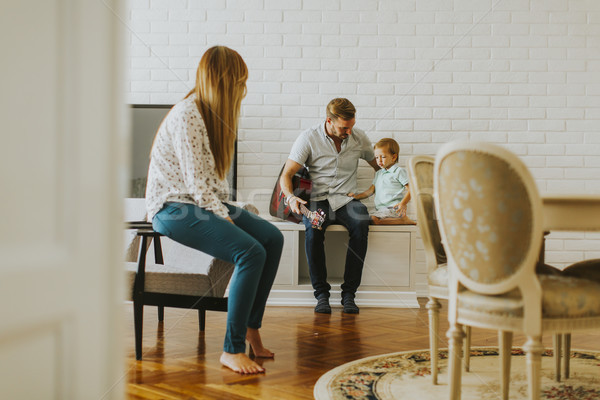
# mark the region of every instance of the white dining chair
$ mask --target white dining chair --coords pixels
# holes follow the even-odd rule
[[[418,227],[424,247],[427,267],[428,293],[428,301],[425,307],[428,309],[429,325],[430,359],[430,366],[433,385],[438,385],[439,335],[439,317],[441,306],[440,299],[448,299],[448,271],[446,255],[441,240],[434,209],[433,190],[433,183],[434,157],[427,155],[417,155],[410,158],[408,164],[409,180],[412,196],[416,203]],[[464,346],[465,370],[469,372],[470,348],[470,327],[467,326]]]
[[[463,325],[504,331],[503,351],[511,348],[513,332],[523,332],[527,338],[524,348],[527,360],[528,396],[529,400],[540,399],[542,333],[563,333],[600,327],[600,283],[590,280],[553,274],[536,274],[535,270],[540,252],[543,234],[541,215],[542,203],[535,183],[527,168],[516,155],[501,147],[487,143],[471,143],[453,142],[443,146],[437,154],[434,172],[434,196],[439,228],[448,258],[449,280],[449,387],[451,400],[460,399]],[[502,367],[502,385],[508,386],[510,363],[509,359]]]

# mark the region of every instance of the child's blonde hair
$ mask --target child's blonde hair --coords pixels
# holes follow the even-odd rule
[[[391,138],[384,138],[380,140],[374,145],[374,149],[379,148],[386,149],[390,154],[394,155],[398,155],[399,153],[399,146],[397,142],[393,139]]]

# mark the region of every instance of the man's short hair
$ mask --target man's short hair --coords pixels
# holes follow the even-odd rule
[[[333,120],[340,118],[344,120],[350,120],[355,118],[356,109],[352,103],[348,99],[344,98],[333,98],[328,104],[326,109],[327,117]]]
[[[390,154],[394,155],[398,155],[399,153],[399,146],[397,142],[393,139],[391,138],[384,138],[380,140],[374,145],[374,149],[379,148],[386,149]]]

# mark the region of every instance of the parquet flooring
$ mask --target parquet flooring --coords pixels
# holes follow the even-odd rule
[[[313,399],[313,385],[323,373],[341,364],[364,357],[393,352],[428,348],[428,317],[424,299],[420,299],[421,309],[362,308],[359,315],[345,315],[336,307],[331,315],[315,314],[311,307],[267,307],[261,332],[265,345],[276,354],[275,360],[258,360],[267,369],[265,374],[246,376],[237,374],[221,366],[218,360],[221,353],[225,329],[225,312],[207,312],[206,329],[204,333],[199,332],[197,311],[165,308],[165,322],[159,325],[155,307],[146,307],[144,323],[143,361],[135,361],[132,304],[126,304],[127,393],[128,399],[285,399]],[[573,348],[600,350],[600,335],[588,334],[573,334]],[[473,346],[497,346],[496,331],[473,329]],[[444,302],[440,320],[441,347],[446,347],[447,322]],[[524,337],[515,335],[514,345],[523,345]],[[551,337],[544,337],[544,345],[551,347]]]

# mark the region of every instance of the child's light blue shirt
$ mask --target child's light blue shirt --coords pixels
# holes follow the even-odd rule
[[[375,187],[375,195],[374,202],[377,209],[390,207],[400,202],[404,197],[406,193],[406,186],[409,181],[406,169],[402,168],[398,164],[394,164],[390,168],[386,169],[383,168],[377,171],[374,178],[373,183]]]

